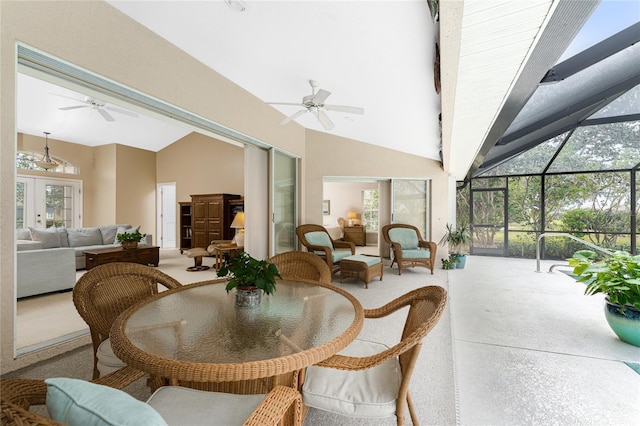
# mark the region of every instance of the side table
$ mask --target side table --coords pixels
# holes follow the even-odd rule
[[[223,266],[226,254],[230,260],[240,252],[244,251],[244,247],[233,244],[219,244],[214,246],[213,253],[215,257],[214,267],[217,272],[222,266]]]

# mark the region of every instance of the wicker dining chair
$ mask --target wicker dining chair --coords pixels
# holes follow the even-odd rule
[[[434,272],[435,263],[437,252],[437,243],[423,240],[423,239],[417,227],[406,224],[391,224],[383,226],[382,231],[383,236],[386,242],[391,245],[393,257],[391,268],[395,262],[398,265],[399,275],[402,275],[403,268],[419,266],[430,269],[432,276]]]
[[[290,251],[278,254],[268,259],[268,263],[275,263],[283,279],[306,279],[320,282],[326,284],[331,284],[332,280],[332,276],[331,271],[323,259],[313,253],[296,251]]]
[[[180,287],[182,283],[155,268],[135,263],[117,262],[98,266],[87,271],[78,281],[73,290],[73,302],[79,314],[89,326],[93,346],[94,360],[93,379],[97,379],[100,375],[125,366],[112,352],[109,337],[111,327],[118,315],[131,306],[157,293],[159,284],[168,289]]]
[[[234,424],[250,426],[280,425],[285,419],[295,426],[302,425],[302,403],[300,393],[291,387],[275,386],[269,393],[261,395],[239,395],[202,391],[174,386],[161,387],[145,402],[137,400],[120,390],[124,386],[122,369],[91,382],[65,379],[38,380],[24,379],[0,379],[0,425],[61,426],[65,424],[31,411],[30,407],[49,403],[53,405],[53,416],[61,420],[73,418],[78,423],[79,419],[100,420],[100,424],[121,424],[125,421],[129,424],[149,424],[148,420],[163,421],[170,425],[202,424],[203,419],[221,424]],[[62,392],[51,392],[48,386],[58,387]],[[111,388],[96,385],[105,385]]]
[[[348,256],[355,254],[355,244],[352,242],[333,240],[327,231],[323,226],[314,224],[305,224],[297,227],[296,232],[300,243],[306,247],[308,251],[319,255],[326,263],[333,274],[339,271],[339,264],[342,259]]]
[[[377,309],[365,309],[365,318],[383,318],[405,307],[409,307],[400,342],[390,348],[380,343],[356,339],[345,350],[314,366],[308,367],[302,388],[303,402],[307,406],[351,417],[387,417],[396,414],[397,425],[403,425],[405,418],[405,404],[407,404],[414,426],[419,424],[409,392],[409,384],[422,344],[422,340],[437,323],[443,312],[447,301],[447,293],[444,288],[437,286],[427,286],[412,291]]]

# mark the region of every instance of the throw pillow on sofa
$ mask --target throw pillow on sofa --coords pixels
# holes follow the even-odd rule
[[[52,227],[45,229],[37,229],[30,227],[29,229],[31,237],[31,240],[42,242],[42,249],[51,248],[60,248],[60,235],[56,227],[52,225]]]
[[[91,227],[87,228],[67,228],[67,234],[70,247],[80,247],[96,245],[102,245],[102,236],[100,231],[98,227]]]

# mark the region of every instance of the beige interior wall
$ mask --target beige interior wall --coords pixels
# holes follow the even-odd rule
[[[115,143],[94,148],[95,156],[100,161],[95,161],[93,165],[93,178],[89,184],[84,184],[84,200],[83,209],[85,217],[84,226],[98,226],[106,224],[126,223],[124,222],[118,222],[116,216],[117,197],[116,174],[115,172],[117,163]]]
[[[240,147],[197,133],[191,133],[167,147],[157,153],[156,159],[157,169],[157,183],[176,182],[176,201],[190,201],[190,194],[204,194],[219,193],[244,194],[244,148]]]
[[[130,147],[117,144],[116,153],[116,166],[115,170],[116,182],[116,223],[128,223],[134,226],[140,225],[142,233],[155,234],[156,225],[156,171],[155,152]]]

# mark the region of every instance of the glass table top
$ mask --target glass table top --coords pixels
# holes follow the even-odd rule
[[[226,292],[224,283],[185,287],[177,291],[170,291],[134,310],[124,324],[124,335],[134,347],[150,355],[181,362],[204,363],[238,363],[267,360],[306,351],[323,345],[339,337],[353,326],[362,308],[356,300],[330,288],[304,282],[280,280],[274,295],[263,295],[261,304],[256,307],[235,307],[235,290]]]

